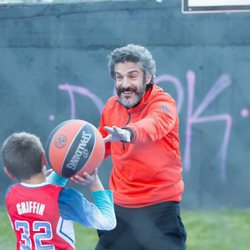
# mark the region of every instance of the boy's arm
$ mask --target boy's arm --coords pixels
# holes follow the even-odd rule
[[[98,191],[92,192],[92,194],[94,201],[95,204],[99,210],[106,219],[112,228],[110,230],[114,229],[116,226],[116,220],[114,208],[113,196],[113,192],[110,190],[105,190],[101,191],[102,190]]]
[[[101,230],[111,230],[115,228],[116,224],[116,220],[114,211],[113,198],[112,191],[108,190],[101,190],[93,192],[94,200],[96,204],[92,203],[85,199],[81,193],[76,190],[68,188],[64,188],[61,192],[59,199],[59,205],[60,213],[63,219],[67,220],[71,220],[79,223],[85,226]]]
[[[68,180],[68,179],[61,176],[54,171],[53,170],[51,174],[48,174],[50,175],[46,177],[46,181],[51,184],[53,184],[59,186],[65,186]]]

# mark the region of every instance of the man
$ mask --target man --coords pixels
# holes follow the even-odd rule
[[[110,98],[103,109],[99,129],[106,141],[106,157],[111,156],[113,164],[110,180],[110,187],[114,193],[115,212],[117,219],[117,225],[115,229],[108,232],[98,230],[99,240],[95,250],[141,250],[145,249],[152,250],[185,250],[186,232],[180,216],[180,209],[179,205],[184,189],[182,177],[182,168],[178,130],[179,123],[176,108],[176,103],[170,95],[154,84],[154,78],[156,66],[151,54],[145,47],[130,44],[116,49],[110,55],[109,65],[110,73],[115,82],[117,95]]]

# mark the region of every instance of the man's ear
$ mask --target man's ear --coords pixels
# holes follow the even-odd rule
[[[147,75],[146,76],[146,84],[149,84],[151,81],[152,77],[153,76],[149,74]]]
[[[9,172],[5,166],[4,167],[4,171],[10,179],[15,179],[17,178],[10,173]]]

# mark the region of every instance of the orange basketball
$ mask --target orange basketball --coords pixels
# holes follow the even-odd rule
[[[96,167],[97,169],[101,164],[104,158],[105,149],[105,145],[102,136],[96,127],[87,121],[74,119],[75,120],[69,120],[61,123],[50,133],[45,151],[46,151],[46,157],[49,165],[60,175],[64,177],[69,178],[76,174],[81,174],[86,171],[91,175]]]

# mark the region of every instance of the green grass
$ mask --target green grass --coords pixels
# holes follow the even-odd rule
[[[250,250],[250,210],[246,211],[218,211],[214,212],[196,211],[185,211],[181,214],[188,234],[187,247],[188,250]],[[0,222],[0,249],[11,250],[15,250],[15,238],[6,214],[6,210],[2,208],[0,211],[1,224]],[[76,249],[93,250],[97,240],[96,230],[85,228],[75,223],[76,243]]]
[[[183,220],[185,224],[188,234],[187,249],[190,250],[250,250],[250,210],[246,211],[229,211],[211,212],[207,212],[187,211],[183,213]]]

